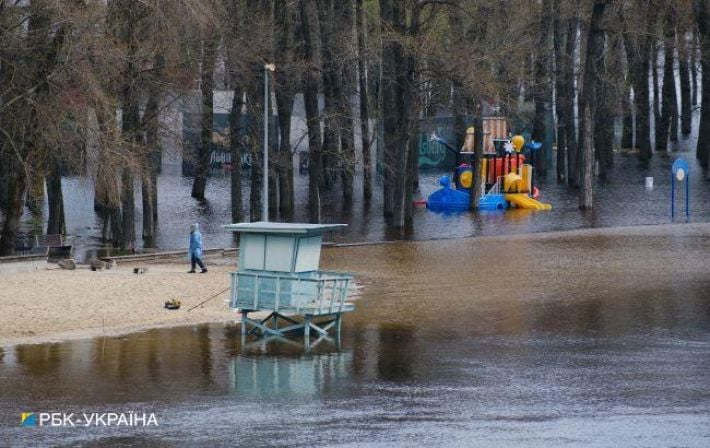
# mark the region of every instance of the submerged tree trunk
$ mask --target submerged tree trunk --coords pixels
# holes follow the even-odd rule
[[[622,132],[621,147],[627,149],[633,149],[635,140],[634,121],[633,117],[634,115],[634,106],[631,97],[632,90],[630,81],[627,81],[622,101],[622,125],[623,127]],[[630,72],[633,69],[629,69]]]
[[[578,186],[578,173],[574,170],[577,166],[578,150],[578,145],[577,132],[574,114],[575,114],[574,99],[576,95],[574,62],[575,57],[578,27],[579,22],[577,18],[573,18],[568,21],[567,28],[567,41],[565,47],[565,61],[563,77],[568,100],[564,102],[564,126],[566,134],[567,152],[566,156],[568,185],[573,186]]]
[[[322,72],[322,81],[324,102],[323,157],[323,171],[321,180],[323,188],[330,189],[334,186],[338,176],[340,161],[340,121],[338,116],[341,112],[339,107],[343,95],[340,59],[343,55],[338,53],[337,42],[337,31],[332,19],[335,15],[334,4],[335,0],[317,0],[318,10]]]
[[[372,197],[370,149],[369,120],[369,105],[367,71],[368,61],[366,52],[367,44],[367,30],[366,19],[363,12],[363,0],[356,0],[356,22],[358,53],[358,71],[359,91],[360,119],[361,142],[363,166],[363,199],[368,202]]]
[[[203,51],[201,69],[201,96],[202,100],[201,123],[201,135],[198,156],[195,165],[196,171],[191,196],[197,199],[204,199],[207,181],[207,177],[209,173],[209,160],[211,151],[213,127],[214,69],[216,58],[216,37],[212,36],[208,36],[203,41]]]
[[[567,62],[563,46],[566,39],[572,39],[569,35],[565,36],[561,19],[557,14],[553,22],[553,46],[555,66],[556,113],[557,117],[557,146],[556,177],[558,182],[563,182],[567,179],[566,170],[567,140],[566,125],[568,124],[566,117],[567,107],[566,103],[571,101],[570,95],[565,82],[565,73]],[[559,6],[559,0],[556,0],[553,7],[556,11]]]
[[[581,209],[591,209],[593,205],[593,194],[592,190],[593,180],[594,150],[593,133],[594,125],[593,121],[598,105],[598,92],[599,80],[598,67],[603,65],[604,32],[601,25],[607,0],[595,0],[590,21],[585,64],[584,80],[580,97],[580,108],[582,119],[580,134],[581,138],[581,147],[580,154],[582,171],[581,172],[581,187],[579,203]]]
[[[382,51],[383,69],[382,77],[384,134],[385,146],[388,156],[385,161],[386,176],[392,176],[391,187],[388,192],[392,196],[384,199],[389,201],[390,208],[384,210],[388,223],[395,228],[403,228],[411,222],[413,207],[411,200],[413,185],[413,150],[416,146],[409,141],[416,138],[418,107],[415,96],[415,62],[413,53],[401,40],[402,35],[415,36],[417,31],[418,10],[412,11],[410,26],[406,26],[407,11],[404,0],[381,0],[380,4],[383,33],[397,33],[384,38]]]
[[[542,0],[539,20],[538,37],[537,53],[535,57],[533,94],[535,106],[535,113],[533,122],[532,139],[539,142],[545,142],[546,133],[545,118],[547,108],[551,107],[552,97],[549,75],[551,71],[549,40],[550,25],[553,16],[551,0]],[[537,173],[542,177],[546,177],[547,171],[546,159],[548,158],[546,152],[553,149],[543,145],[535,161]]]
[[[671,120],[675,109],[671,104],[675,99],[673,93],[675,89],[675,77],[673,68],[674,38],[674,15],[672,9],[668,7],[664,23],[664,57],[663,82],[661,92],[661,116],[656,125],[656,151],[668,152],[668,136],[669,138]]]
[[[62,184],[61,179],[61,166],[59,161],[55,157],[49,156],[46,180],[47,191],[48,213],[47,234],[66,234],[66,229]]]
[[[262,203],[263,171],[265,168],[263,165],[263,107],[264,109],[262,85],[264,80],[252,79],[248,90],[247,99],[247,109],[249,117],[249,140],[252,163],[250,179],[250,222],[260,221],[264,218],[262,215]],[[261,64],[256,63],[252,65],[252,72],[264,75],[264,70]]]
[[[308,197],[309,219],[311,223],[320,223],[320,177],[322,169],[322,161],[320,119],[318,108],[318,70],[315,53],[315,41],[318,34],[315,7],[315,0],[300,0],[300,11],[305,65],[304,80],[304,101],[308,133],[309,154],[308,158],[309,162],[308,172],[309,176],[309,192]]]
[[[608,169],[612,167],[613,161],[614,129],[615,109],[617,99],[615,71],[619,67],[614,67],[616,48],[619,44],[619,38],[608,36],[606,40],[606,51],[603,51],[604,41],[602,37],[602,50],[606,57],[601,56],[600,66],[594,68],[602,75],[597,75],[596,87],[597,103],[593,118],[593,135],[594,153],[599,169],[599,178],[606,178]]]
[[[661,111],[660,106],[661,100],[660,83],[658,71],[658,61],[660,54],[660,45],[654,40],[651,46],[651,58],[650,65],[652,77],[653,93],[654,97],[653,98],[652,107],[654,122],[654,143],[652,146],[653,150],[657,150],[659,144],[658,141],[658,126],[661,119]]]
[[[134,162],[137,158],[135,148],[140,141],[138,132],[140,128],[139,93],[137,86],[140,68],[136,65],[136,60],[138,40],[136,33],[139,11],[133,1],[127,6],[126,27],[127,62],[121,94],[122,108],[122,121],[121,134],[123,142],[125,158],[121,170],[121,191],[120,195],[121,207],[121,219],[120,248],[126,250],[133,250],[135,246],[135,203],[133,169]]]
[[[153,85],[145,110],[143,122],[146,136],[145,141],[145,152],[141,169],[142,222],[143,220],[142,232],[142,236],[144,243],[144,247],[154,247],[155,243],[155,225],[157,213],[157,178],[158,168],[160,161],[160,151],[158,138],[159,126],[159,110],[158,93]]]
[[[698,105],[698,63],[697,59],[698,47],[698,37],[695,32],[691,32],[690,47],[690,78],[692,91],[691,95],[692,99],[691,101],[693,107]]]
[[[5,210],[5,218],[0,235],[0,256],[12,255],[14,252],[15,242],[19,229],[20,221],[24,207],[24,203],[27,187],[27,180],[25,168],[22,163],[13,157],[10,167],[10,175],[7,186],[7,202]]]
[[[338,125],[340,132],[340,138],[342,154],[342,185],[343,205],[348,209],[353,203],[353,186],[355,170],[355,142],[353,109],[351,100],[356,92],[356,72],[352,70],[352,64],[357,62],[353,29],[353,1],[335,1],[333,21],[335,27],[336,47],[340,55],[337,65],[338,74],[341,81],[341,87],[338,104]]]
[[[629,35],[626,42],[627,53],[634,89],[634,104],[636,120],[636,145],[639,150],[639,160],[642,165],[647,165],[652,156],[650,134],[650,117],[651,109],[649,99],[649,87],[648,89],[650,36],[646,35],[635,36]],[[641,18],[638,26],[647,31],[651,29],[652,18],[648,16],[654,13],[649,11],[649,0],[636,0],[637,8],[636,12]]]
[[[284,220],[289,221],[293,219],[294,205],[293,156],[290,143],[291,123],[296,86],[295,81],[296,76],[293,51],[294,43],[293,18],[294,12],[289,3],[284,3],[281,8],[275,9],[275,28],[276,32],[275,47],[275,53],[276,63],[279,68],[275,76],[274,82],[279,128],[279,149],[276,167],[277,169],[279,192],[279,213]]]
[[[688,59],[689,53],[688,48],[688,44],[685,37],[685,33],[679,31],[677,38],[679,69],[681,101],[680,120],[682,135],[690,135],[692,126],[692,115],[691,94],[690,77]]]
[[[699,136],[705,136],[710,135],[710,53],[710,12],[710,0],[699,0],[697,3],[697,19],[701,52],[702,82],[701,89],[702,93],[701,102],[701,114],[699,128]],[[696,155],[699,160],[702,167],[708,168],[708,162],[710,158],[710,139],[701,137],[697,139]]]
[[[133,169],[132,164],[135,153],[134,146],[136,142],[137,132],[140,126],[137,92],[134,90],[133,83],[129,83],[124,89],[123,121],[122,126],[122,133],[126,147],[126,153],[130,156],[124,162],[121,173],[121,224],[120,247],[125,250],[133,250],[135,247],[135,202]],[[128,71],[131,74],[134,67],[131,67]]]

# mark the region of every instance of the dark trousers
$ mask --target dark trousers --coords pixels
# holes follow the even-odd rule
[[[201,269],[205,269],[206,268],[205,265],[201,259],[193,255],[191,258],[191,266],[192,270],[195,270],[196,264],[200,266]]]

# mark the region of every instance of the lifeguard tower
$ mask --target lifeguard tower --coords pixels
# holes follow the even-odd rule
[[[240,309],[242,318],[241,335],[255,334],[282,337],[288,332],[303,331],[305,340],[308,345],[311,329],[326,337],[329,329],[334,328],[339,333],[342,313],[354,310],[354,305],[345,302],[351,277],[346,273],[319,271],[319,263],[323,233],[343,228],[346,224],[305,224],[261,222],[226,225],[226,229],[240,234],[238,271],[232,273],[232,282],[230,308]],[[247,317],[252,312],[269,312],[267,316],[257,320]]]

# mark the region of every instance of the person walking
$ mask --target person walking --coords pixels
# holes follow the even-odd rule
[[[202,259],[202,237],[199,228],[199,224],[195,223],[190,226],[190,231],[189,246],[188,257],[191,262],[191,270],[187,273],[195,273],[196,264],[200,266],[202,274],[208,271]]]

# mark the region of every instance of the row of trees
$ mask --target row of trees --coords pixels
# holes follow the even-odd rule
[[[202,200],[208,187],[209,150],[212,138],[215,89],[233,90],[229,144],[234,162],[250,150],[254,166],[248,174],[235,162],[232,171],[232,218],[260,220],[263,169],[268,170],[270,215],[289,221],[294,213],[293,154],[290,144],[294,97],[302,93],[306,112],[309,167],[308,205],[310,221],[319,222],[322,191],[340,189],[345,206],[353,203],[355,165],[363,166],[362,198],[369,200],[373,195],[372,130],[369,125],[375,119],[383,126],[382,182],[383,212],[393,227],[406,226],[412,217],[412,198],[418,182],[417,156],[421,117],[447,110],[454,114],[459,148],[466,128],[473,123],[480,152],[482,114],[486,103],[496,102],[506,116],[531,120],[534,140],[544,139],[546,111],[553,106],[556,114],[557,178],[580,190],[580,207],[591,208],[594,167],[598,162],[600,177],[613,168],[614,120],[624,120],[624,146],[637,146],[640,163],[648,164],[654,151],[668,151],[670,142],[690,133],[693,107],[702,91],[700,134],[710,129],[710,76],[703,76],[702,87],[697,85],[697,69],[710,63],[708,0],[595,0],[591,2],[568,0],[175,0],[0,0],[0,207],[4,215],[0,244],[0,255],[12,252],[25,205],[46,189],[49,206],[47,233],[63,233],[64,221],[61,176],[69,170],[93,176],[96,192],[95,208],[104,220],[103,239],[130,250],[136,243],[134,185],[141,185],[144,245],[152,246],[157,216],[157,178],[165,112],[186,94],[200,92],[202,127],[192,197]],[[271,148],[269,167],[261,166],[263,108],[276,113],[279,139]],[[272,96],[263,96],[264,64],[276,63]],[[708,165],[710,142],[700,138],[696,153],[703,167]],[[249,204],[242,204],[242,176],[249,175]],[[547,175],[546,157],[539,157],[538,174]],[[528,118],[520,104],[535,104]]]

